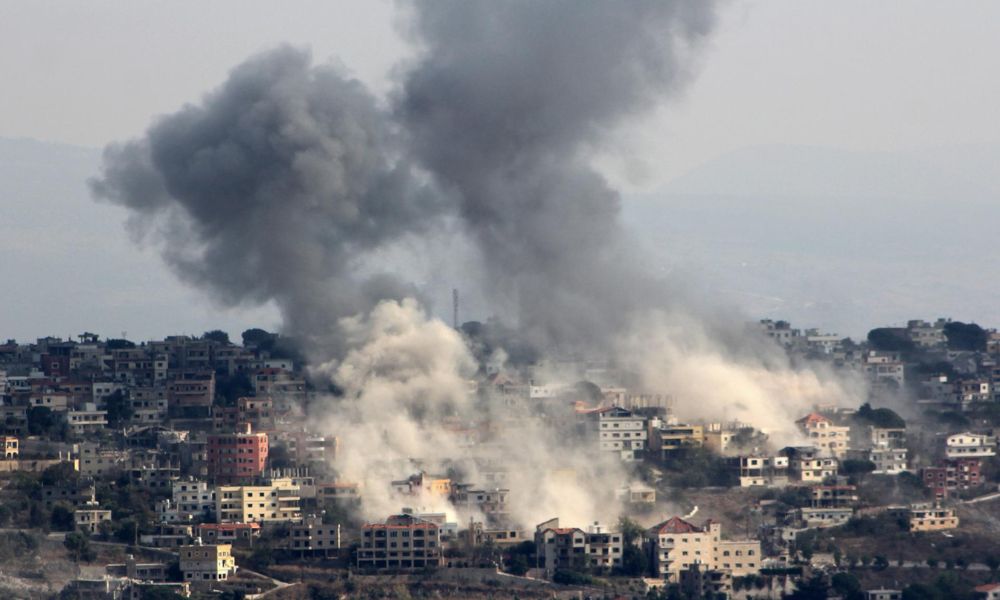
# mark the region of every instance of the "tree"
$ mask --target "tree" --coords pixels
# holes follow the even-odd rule
[[[825,600],[828,595],[829,588],[822,574],[815,574],[810,579],[801,581],[797,585],[797,589],[791,594],[784,597],[788,600]]]
[[[73,531],[75,523],[73,511],[66,505],[61,503],[54,506],[50,514],[50,521],[51,529],[58,531]]]
[[[118,428],[131,419],[134,413],[131,403],[121,389],[115,391],[111,394],[103,397],[103,401],[107,412],[107,418],[109,426],[113,428]]]
[[[944,327],[944,333],[947,339],[947,345],[950,350],[969,351],[986,351],[987,334],[984,329],[975,323],[964,323],[955,321],[947,323]]]
[[[876,466],[872,461],[861,459],[845,459],[841,465],[843,472],[848,475],[862,475],[870,473],[875,470]]]
[[[864,596],[860,582],[856,576],[848,572],[840,572],[833,575],[831,579],[831,588],[836,592],[847,600],[863,599]]]
[[[67,534],[64,540],[64,545],[70,552],[72,559],[77,562],[81,561],[90,562],[96,559],[96,554],[90,546],[89,538],[84,534],[80,532],[72,532]]]
[[[648,560],[645,553],[638,547],[628,543],[624,548],[622,556],[622,565],[621,570],[624,575],[631,577],[640,577],[646,575],[648,568]]]
[[[230,345],[231,343],[227,332],[218,329],[205,332],[202,336],[202,340],[214,341],[224,345]]]
[[[27,412],[27,422],[29,435],[34,435],[38,436],[47,435],[55,426],[57,418],[49,407],[39,406],[33,406]]]
[[[46,468],[42,473],[40,479],[42,485],[54,485],[74,481],[78,478],[78,473],[75,469],[72,463],[66,461],[57,463]]]
[[[626,546],[635,544],[640,539],[644,532],[643,527],[636,522],[625,515],[620,515],[618,523],[618,530],[622,533],[623,541]]]
[[[278,334],[271,333],[259,328],[251,328],[242,332],[241,336],[244,346],[254,345],[259,346],[262,344],[271,343],[272,345]]]

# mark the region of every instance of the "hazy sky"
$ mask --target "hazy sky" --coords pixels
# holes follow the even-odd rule
[[[719,28],[699,58],[695,77],[687,92],[611,140],[599,162],[614,182],[629,190],[653,189],[723,154],[762,144],[801,144],[860,151],[913,149],[960,144],[1000,144],[1000,47],[998,2],[883,1],[735,0],[724,7]],[[88,1],[0,0],[0,82],[0,138],[30,138],[96,148],[140,134],[156,115],[170,113],[221,83],[229,69],[251,54],[284,42],[311,48],[317,60],[337,60],[379,93],[392,88],[392,68],[412,50],[396,31],[397,4],[375,0],[262,2],[257,0],[171,1],[99,0]],[[0,335],[30,338],[40,335],[76,333],[86,327],[108,336],[127,330],[136,337],[200,331],[218,324],[236,334],[247,324],[277,325],[276,314],[268,309],[236,311],[210,306],[203,295],[170,277],[153,248],[136,249],[123,231],[124,209],[90,203],[82,187],[91,163],[73,157],[77,170],[65,176],[78,190],[59,191],[73,197],[63,210],[51,196],[66,185],[33,186],[46,176],[5,165],[20,196],[0,199],[0,280],[36,282],[8,296],[0,316]],[[914,306],[926,306],[923,283],[911,283],[910,305],[900,302],[891,319],[938,316],[912,313]],[[72,300],[85,289],[94,302],[83,312]],[[44,210],[32,210],[36,197],[53,201]],[[440,304],[447,307],[451,283],[443,284]],[[949,299],[940,310],[963,310]],[[817,263],[804,262],[801,270],[818,270]],[[48,235],[53,238],[42,246],[34,242]],[[920,273],[923,262],[907,264]],[[848,260],[844,278],[854,272]],[[981,279],[976,270],[967,279]]]
[[[644,186],[665,180],[727,151],[760,143],[798,143],[871,150],[1000,140],[1000,121],[994,117],[1000,98],[998,71],[1000,3],[983,0],[966,2],[837,0],[735,1],[723,9],[723,21],[708,51],[702,55],[700,73],[686,96],[634,130],[613,152],[628,148],[629,162],[610,161],[619,176]],[[391,2],[266,2],[254,0],[174,1],[97,0],[88,2],[0,1],[0,75],[7,91],[0,95],[0,134],[95,146],[142,132],[153,116],[172,111],[219,83],[229,68],[251,53],[283,42],[312,47],[316,58],[339,60],[376,89],[388,88],[391,68],[408,50],[393,26],[397,7]]]

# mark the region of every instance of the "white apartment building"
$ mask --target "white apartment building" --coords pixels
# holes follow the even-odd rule
[[[216,506],[216,492],[215,487],[206,482],[189,479],[172,482],[172,496],[170,500],[159,501],[157,507],[161,523],[187,522],[201,520],[208,520],[214,518]]]
[[[674,582],[678,581],[680,572],[699,562],[707,569],[724,569],[736,577],[759,573],[761,563],[761,550],[759,540],[721,540],[721,523],[710,521],[700,527],[678,518],[674,517],[646,531],[646,537],[649,542],[657,575],[662,578]]]
[[[625,461],[633,461],[640,457],[647,446],[648,435],[645,417],[635,414],[628,410],[618,407],[612,407],[598,411],[598,430],[599,446],[601,451],[618,453],[621,459]]]
[[[973,433],[968,431],[949,436],[946,440],[946,446],[945,453],[948,458],[962,458],[991,457],[996,455],[996,439],[990,435]]]
[[[108,423],[107,418],[107,411],[102,410],[98,410],[96,404],[91,402],[87,402],[79,409],[69,411],[67,415],[67,421],[71,430],[75,433],[80,434],[97,431],[106,428]]]
[[[880,474],[897,475],[907,470],[908,466],[907,456],[908,452],[906,448],[894,448],[884,444],[868,450],[868,460],[875,464],[874,474]]]

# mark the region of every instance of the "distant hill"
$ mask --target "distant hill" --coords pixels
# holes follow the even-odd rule
[[[788,146],[758,146],[733,152],[700,166],[653,193],[628,197],[624,205],[625,221],[650,248],[656,262],[696,275],[724,301],[735,302],[754,315],[788,318],[801,325],[814,325],[858,335],[875,325],[942,314],[1000,324],[1000,309],[992,300],[1000,289],[992,270],[1000,255],[993,240],[1000,218],[997,169],[1000,148],[988,146],[941,149],[905,154],[851,152],[837,149]]]

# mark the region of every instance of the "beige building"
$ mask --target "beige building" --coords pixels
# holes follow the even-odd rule
[[[704,526],[699,527],[678,517],[674,517],[646,531],[657,575],[669,581],[677,582],[682,571],[689,569],[692,565],[699,564],[708,570],[719,569],[726,570],[733,576],[742,576],[759,573],[761,563],[760,542],[755,540],[729,541],[721,539],[721,524],[709,520]]]
[[[290,530],[290,549],[302,554],[309,553],[321,553],[326,555],[332,550],[336,551],[341,548],[341,529],[339,524],[324,524],[321,517],[315,516],[310,516],[305,518],[301,524],[293,525]]]
[[[112,518],[112,511],[107,509],[101,509],[97,503],[94,503],[89,503],[80,508],[76,509],[73,514],[74,520],[74,525],[77,530],[83,529],[92,534],[97,533],[102,522],[111,522]]]
[[[440,529],[437,524],[411,515],[403,514],[389,517],[384,523],[367,523],[362,527],[361,538],[361,545],[357,552],[358,567],[362,569],[417,569],[440,566],[442,558]]]
[[[300,507],[299,488],[288,479],[274,479],[269,486],[219,486],[216,491],[215,512],[219,523],[235,523],[298,522],[302,517]]]
[[[19,459],[19,445],[18,438],[13,436],[0,436],[0,445],[2,445],[4,450],[4,459]]]
[[[837,426],[828,418],[814,412],[795,422],[815,446],[824,450],[835,457],[840,458],[847,452],[850,433],[850,428],[846,426]]]
[[[909,530],[915,532],[944,530],[957,528],[959,524],[959,519],[953,508],[946,508],[936,504],[922,503],[911,505],[906,512],[909,524]]]
[[[197,544],[181,546],[178,549],[180,569],[183,575],[183,580],[191,582],[201,582],[225,580],[236,573],[237,568],[230,544]]]

